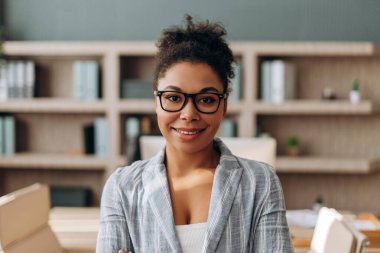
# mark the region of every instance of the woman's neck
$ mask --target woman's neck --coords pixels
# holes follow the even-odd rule
[[[166,148],[165,163],[167,170],[168,175],[172,177],[184,177],[200,170],[205,169],[209,170],[216,168],[219,162],[220,155],[213,147],[211,144],[206,150],[202,150],[198,152],[194,153],[189,153],[183,152],[172,147],[168,145]]]

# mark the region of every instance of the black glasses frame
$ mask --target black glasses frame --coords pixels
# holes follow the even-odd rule
[[[218,111],[220,104],[221,100],[227,98],[227,94],[225,93],[208,92],[194,93],[191,94],[178,91],[154,91],[154,95],[159,97],[160,103],[161,108],[165,111],[170,112],[178,112],[182,110],[186,105],[188,101],[188,98],[191,98],[193,103],[193,104],[198,112],[205,114],[212,114]],[[217,95],[219,99],[218,101],[218,105],[215,110],[216,111],[210,112],[204,112],[199,109],[195,100],[196,96],[202,94],[212,94]],[[185,99],[185,100],[182,105],[178,110],[168,110],[163,107],[162,102],[162,95],[168,92],[174,92],[179,93],[184,95]]]

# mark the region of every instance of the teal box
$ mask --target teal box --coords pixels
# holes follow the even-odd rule
[[[59,206],[64,207],[88,207],[92,205],[93,198],[91,189],[84,187],[72,187],[54,186],[50,186],[51,207]]]
[[[148,80],[131,79],[127,79],[122,81],[121,88],[121,98],[126,98],[131,99],[135,98],[136,99],[151,99],[154,97],[153,92],[153,86],[152,81]]]

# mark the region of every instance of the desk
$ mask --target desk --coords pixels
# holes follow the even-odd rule
[[[78,208],[56,207],[51,210],[49,223],[52,229],[65,252],[66,253],[94,253],[96,248],[96,243],[99,226],[99,222],[100,212],[99,208]]]
[[[55,233],[60,243],[65,250],[66,253],[95,253],[97,235],[99,228],[99,222],[100,212],[99,208],[76,208],[56,207],[51,210],[50,219],[49,223],[52,229]],[[289,225],[293,240],[293,244],[295,248],[295,253],[307,253],[309,248],[313,232],[313,229],[306,229],[293,225]],[[380,248],[367,248],[363,251],[366,253],[380,253]]]

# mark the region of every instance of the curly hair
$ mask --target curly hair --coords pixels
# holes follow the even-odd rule
[[[206,63],[215,71],[223,84],[224,92],[230,92],[229,82],[234,76],[232,65],[234,61],[232,52],[224,38],[227,33],[224,27],[218,23],[211,23],[207,20],[204,22],[194,23],[193,18],[189,15],[185,15],[185,27],[175,26],[163,30],[162,37],[157,41],[158,52],[156,56],[156,66],[153,85],[154,90],[157,90],[158,80],[165,75],[166,71],[173,65],[179,62],[183,62]]]

